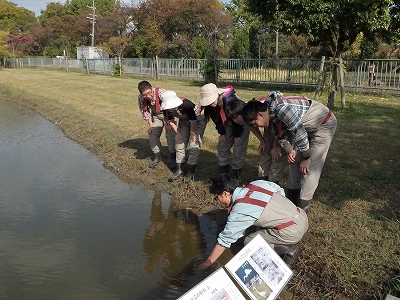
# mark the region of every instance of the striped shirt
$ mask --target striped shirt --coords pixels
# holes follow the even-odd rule
[[[303,125],[301,120],[308,110],[311,102],[308,98],[295,96],[283,96],[277,101],[273,101],[271,105],[270,114],[271,119],[276,125],[280,120],[285,124],[287,128],[293,135],[294,141],[300,152],[305,152],[309,150],[309,144],[308,135],[306,130]],[[287,140],[281,140],[280,143],[282,145]]]
[[[153,97],[150,101],[141,94],[138,95],[138,102],[140,113],[141,113],[144,120],[148,122],[152,122],[152,114],[155,114],[155,110],[153,113],[150,109],[151,106],[155,107],[156,101],[156,88],[152,88],[153,93]],[[158,96],[160,100],[161,95],[166,91],[163,89],[159,88],[158,90],[159,94]],[[160,108],[161,106],[161,99],[160,101]]]

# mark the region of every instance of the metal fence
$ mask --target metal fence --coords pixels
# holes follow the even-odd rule
[[[242,83],[277,84],[288,88],[297,86],[314,88],[319,84],[326,84],[329,80],[334,62],[327,60],[324,64],[324,72],[320,73],[321,59],[218,59],[219,73],[219,80],[233,84]],[[344,88],[360,91],[377,91],[395,94],[400,91],[400,60],[382,60],[373,59],[369,60],[355,61],[349,60],[344,62]],[[158,59],[154,61],[147,58],[124,58],[122,62],[122,71],[124,75],[142,77],[193,80],[200,81],[204,80],[202,70],[206,63],[204,59]],[[3,60],[6,67],[24,68],[28,67],[78,69],[94,73],[113,75],[113,68],[118,62],[117,58],[80,60],[76,59],[50,58],[10,58]],[[373,67],[373,73],[370,72]]]

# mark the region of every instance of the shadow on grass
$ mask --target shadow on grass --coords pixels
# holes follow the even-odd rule
[[[212,152],[207,150],[201,149],[198,164],[196,170],[195,181],[200,181],[207,184],[210,177],[219,174],[219,167],[216,152]],[[148,160],[152,158],[152,154],[150,150],[148,139],[140,138],[135,139],[129,139],[118,144],[119,147],[135,150],[134,153],[134,157],[141,160],[146,159]],[[248,183],[257,178],[257,174],[258,156],[247,154],[242,171],[242,179],[243,183]],[[162,160],[169,161],[169,156],[167,146],[162,146],[161,151]]]
[[[140,138],[136,138],[138,139],[133,139],[127,140],[118,144],[119,147],[131,149],[136,150],[134,153],[135,158],[140,159],[145,159],[150,158],[152,157],[152,153],[149,146],[149,141],[148,139]]]

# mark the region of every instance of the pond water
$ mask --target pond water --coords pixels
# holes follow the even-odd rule
[[[102,166],[102,162],[81,146],[65,137],[58,127],[35,113],[0,99],[0,299],[88,299],[176,299],[209,274],[196,270],[195,265],[211,251],[216,237],[216,223],[204,216],[198,217],[189,211],[174,208],[168,195],[162,192],[149,190],[123,182]]]

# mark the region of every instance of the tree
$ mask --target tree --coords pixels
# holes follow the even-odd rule
[[[226,8],[229,14],[234,18],[235,26],[233,37],[232,56],[236,58],[255,58],[260,56],[260,40],[259,38],[265,30],[266,26],[265,22],[260,22],[260,17],[253,13],[249,13],[245,0],[233,0],[226,5]]]
[[[164,44],[157,46],[156,56],[167,52],[171,53],[172,48],[183,57],[192,55],[193,47],[193,41],[199,37],[206,41],[209,47],[219,52],[223,52],[226,44],[226,37],[229,31],[229,27],[233,24],[230,16],[225,13],[222,3],[217,0],[172,0],[151,0],[140,3],[138,7],[139,12],[135,17],[142,41],[150,40],[147,36],[143,36],[150,32],[153,37],[157,31]]]
[[[266,21],[272,22],[273,25],[279,32],[290,33],[307,36],[312,44],[326,47],[333,58],[333,78],[336,79],[336,75],[342,73],[340,69],[340,60],[343,52],[349,49],[357,40],[358,35],[362,32],[366,36],[372,36],[388,28],[390,23],[389,11],[389,7],[393,2],[393,0],[355,0],[351,1],[345,0],[272,0],[268,1],[260,0],[246,0],[248,6],[251,11],[258,14]],[[339,86],[338,81],[333,81],[331,92],[329,99],[329,105],[334,106],[335,92]],[[342,91],[342,107],[344,104],[344,94]]]
[[[145,56],[154,58],[160,53],[162,49],[165,49],[166,44],[164,35],[159,25],[150,15],[141,21],[140,26],[138,32],[144,45],[144,52]]]
[[[28,55],[33,51],[35,46],[36,47],[40,45],[35,41],[35,37],[33,35],[29,34],[22,34],[18,35],[8,34],[6,37],[6,41],[9,45],[12,53],[15,56],[19,56]]]
[[[40,24],[43,26],[51,26],[53,22],[54,18],[59,18],[65,15],[66,15],[67,11],[64,5],[57,3],[51,2],[46,5],[46,9],[45,10],[41,10],[41,14],[38,19],[39,19]]]
[[[83,11],[87,11],[89,7],[93,7],[93,0],[67,0],[65,6],[66,9],[68,14],[78,14]],[[111,0],[94,0],[94,4],[96,9],[96,13],[102,14],[103,13],[108,11],[112,11],[119,3],[119,1]]]
[[[8,36],[8,32],[2,31],[0,29],[0,57],[1,59],[7,57],[11,57],[13,54],[11,50],[10,49],[9,45],[6,41],[6,37]]]
[[[359,33],[362,32],[366,35],[371,35],[376,34],[390,26],[389,7],[394,0],[352,0],[354,1],[342,0],[333,1],[329,0],[274,0],[270,1],[256,0],[247,0],[248,6],[250,10],[258,14],[273,24],[275,28],[288,34],[293,33],[301,35],[308,36],[312,43],[322,46],[328,46],[330,53],[333,57],[340,57],[342,53],[348,49],[356,40]]]
[[[35,16],[35,13],[25,8],[21,7],[17,7],[14,3],[4,0],[0,0],[0,30],[8,31],[13,34],[28,33],[33,27],[37,26],[38,21]]]
[[[99,47],[108,53],[118,57],[118,66],[119,76],[123,75],[122,74],[122,58],[127,49],[129,45],[129,39],[126,37],[116,36],[118,37],[112,37],[106,42],[99,45]]]
[[[137,9],[123,6],[117,6],[113,11],[107,12],[102,15],[99,15],[96,21],[96,37],[97,43],[108,42],[109,38],[115,36],[131,38],[133,37],[136,31],[136,24],[134,21],[133,17],[136,13],[136,10]]]

